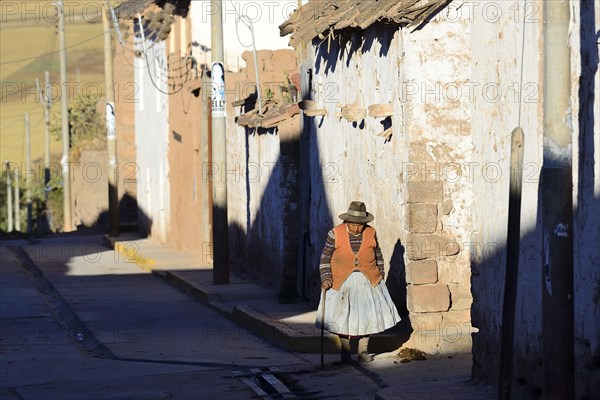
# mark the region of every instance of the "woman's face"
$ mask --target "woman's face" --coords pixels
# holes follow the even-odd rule
[[[365,225],[364,223],[355,223],[347,222],[348,230],[351,234],[356,235],[360,234],[364,229]]]

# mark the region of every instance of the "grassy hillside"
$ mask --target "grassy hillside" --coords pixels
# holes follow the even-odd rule
[[[55,13],[50,1],[0,1],[1,22],[0,29],[0,79],[1,83],[0,142],[0,161],[8,160],[12,162],[22,163],[25,159],[24,136],[24,114],[29,111],[31,130],[31,150],[32,160],[44,160],[44,117],[43,108],[35,93],[35,79],[37,78],[43,83],[45,70],[50,71],[50,79],[55,88],[59,88],[59,47]],[[65,2],[66,17],[67,77],[69,84],[69,99],[73,99],[77,92],[76,88],[87,88],[90,95],[104,90],[103,59],[103,32],[100,14],[101,1],[65,1]],[[62,144],[52,139],[51,144],[52,160],[59,160],[62,150]],[[60,97],[56,96],[52,109],[53,118],[60,118]]]

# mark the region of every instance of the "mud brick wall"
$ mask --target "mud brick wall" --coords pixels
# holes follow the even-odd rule
[[[283,297],[295,295],[296,289],[296,266],[298,254],[298,172],[300,119],[298,115],[285,121],[274,129],[250,128],[237,125],[234,118],[258,105],[235,107],[231,105],[234,101],[256,96],[256,78],[252,52],[244,52],[241,57],[246,61],[247,69],[226,75],[228,147],[228,212],[230,228],[230,249],[239,262],[233,264],[236,271],[277,289]],[[274,100],[281,103],[283,99],[278,89],[279,85],[284,85],[297,69],[295,54],[293,50],[259,50],[257,56],[261,92],[263,101],[267,98],[267,92],[272,92]]]

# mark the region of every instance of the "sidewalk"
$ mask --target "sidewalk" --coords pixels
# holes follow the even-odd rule
[[[173,285],[210,308],[282,348],[288,351],[300,353],[320,353],[320,330],[315,328],[316,310],[307,303],[280,304],[276,292],[255,283],[243,280],[230,273],[230,284],[216,285],[212,283],[212,267],[193,255],[178,251],[132,234],[126,233],[115,239],[104,235],[104,244],[119,253],[125,260],[133,263]],[[466,382],[470,379],[471,355],[429,357],[425,362],[414,361],[409,364],[400,364],[396,350],[407,340],[409,333],[396,328],[371,337],[369,349],[377,354],[375,362],[369,364],[365,369],[374,373],[387,382],[374,398],[382,400],[395,399],[425,400],[438,399],[490,400],[494,397],[489,387],[472,385]],[[325,331],[325,353],[339,353],[338,337]]]

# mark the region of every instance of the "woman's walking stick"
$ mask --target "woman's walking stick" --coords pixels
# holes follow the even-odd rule
[[[326,296],[327,290],[323,288],[322,297],[322,304],[321,325],[321,335],[320,339],[321,357],[321,368],[323,371],[324,367],[324,324],[325,312]]]

